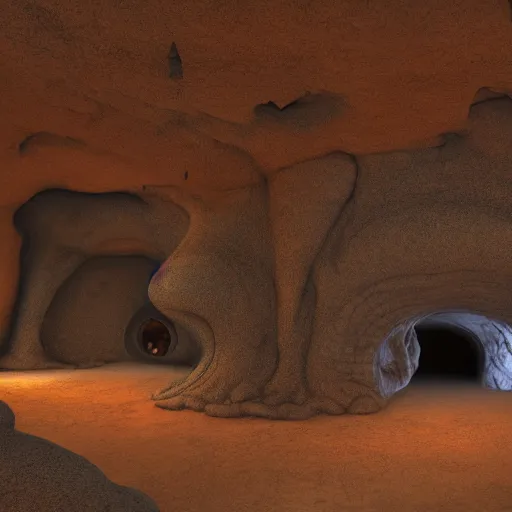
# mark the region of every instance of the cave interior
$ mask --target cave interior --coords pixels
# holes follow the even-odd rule
[[[512,504],[512,448],[507,440],[512,420],[512,159],[512,7],[508,0],[271,1],[59,0],[0,1],[0,407],[0,512],[269,512],[506,511]]]

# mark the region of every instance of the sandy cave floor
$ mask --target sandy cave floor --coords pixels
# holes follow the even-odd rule
[[[16,412],[18,429],[48,439],[84,456],[97,465],[115,482],[140,488],[155,499],[163,512],[236,512],[397,511],[512,511],[512,444],[509,437],[512,424],[512,394],[489,391],[470,384],[426,383],[412,384],[397,397],[387,409],[377,415],[363,416],[321,417],[303,422],[274,422],[258,419],[219,419],[192,412],[173,412],[157,409],[148,396],[182,374],[184,370],[121,363],[93,370],[0,373],[0,395]]]

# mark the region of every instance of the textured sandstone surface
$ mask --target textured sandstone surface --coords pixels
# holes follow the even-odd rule
[[[147,304],[147,287],[151,270],[175,248],[186,231],[187,221],[185,212],[172,205],[156,203],[151,206],[136,196],[118,193],[90,195],[62,190],[49,190],[36,195],[20,208],[14,216],[14,225],[25,239],[21,251],[21,276],[18,292],[18,301],[6,345],[9,352],[3,361],[3,366],[19,369],[58,367],[67,362],[83,365],[123,359],[124,349],[122,345],[126,325],[137,310]],[[123,277],[123,260],[113,263],[112,258],[145,257],[141,269],[124,269],[131,275]],[[97,275],[83,276],[95,266]]]
[[[189,408],[217,416],[255,415],[278,419],[306,418],[316,414],[367,413],[379,410],[391,395],[407,384],[419,361],[413,326],[433,313],[463,311],[462,323],[485,345],[484,384],[510,390],[508,323],[512,322],[511,278],[512,100],[505,94],[512,90],[510,8],[508,2],[391,1],[379,6],[371,2],[261,2],[252,6],[233,2],[172,3],[160,1],[85,4],[48,0],[5,4],[0,24],[2,88],[0,220],[2,343],[0,369],[26,369],[77,366],[125,357],[118,345],[129,317],[148,300],[175,326],[181,340],[201,346],[201,359],[190,376],[153,396],[161,408]],[[56,331],[69,339],[81,326],[74,318],[85,305],[73,307],[62,297],[70,293],[91,299],[83,268],[92,257],[146,257],[163,264],[145,288],[139,281],[126,293],[127,279],[111,292],[124,300],[105,300],[105,315],[118,322],[101,335],[112,341],[82,363],[59,346]],[[106,262],[97,272],[109,273]],[[482,335],[490,329],[502,334]]]
[[[155,261],[142,257],[110,257],[90,258],[72,274],[71,278],[61,285],[45,315],[40,332],[41,343],[47,354],[55,360],[70,364],[94,366],[127,359],[124,343],[124,329],[130,321],[134,313],[145,305],[149,276],[155,265]],[[112,304],[117,304],[113,309]]]
[[[140,491],[115,484],[109,480],[99,469],[84,458],[44,439],[17,431],[14,425],[14,413],[5,402],[0,401],[0,480],[3,484],[0,488],[0,509],[7,512],[26,512],[33,510],[44,512],[158,512],[159,509],[153,501]]]
[[[512,448],[508,442],[512,404],[510,393],[495,392],[481,387],[475,382],[423,382],[416,379],[394,398],[390,406],[376,415],[321,417],[302,422],[280,422],[261,420],[222,420],[191,412],[170,413],[153,407],[146,398],[152,391],[183,375],[183,369],[151,365],[120,363],[87,370],[56,370],[13,373],[0,377],[0,393],[16,412],[18,429],[50,440],[84,456],[115,482],[142,490],[156,501],[162,511],[223,512],[230,510],[300,512],[353,511],[376,512],[453,510],[459,512],[503,511],[509,509],[512,480]]]

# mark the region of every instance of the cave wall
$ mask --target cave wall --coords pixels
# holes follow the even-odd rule
[[[121,345],[102,346],[110,331],[92,333],[92,320],[83,316],[111,309],[124,318],[115,326],[120,332],[144,303],[185,333],[184,341],[201,348],[201,359],[189,377],[155,395],[159,407],[170,409],[190,408],[218,416],[253,415],[287,419],[308,417],[318,413],[368,413],[380,409],[389,397],[408,383],[418,364],[418,346],[413,334],[414,325],[430,315],[460,309],[488,354],[484,383],[497,389],[512,389],[508,334],[512,313],[512,302],[508,293],[512,263],[508,248],[512,242],[509,169],[511,165],[512,99],[497,96],[472,106],[467,131],[445,136],[441,145],[427,149],[358,156],[337,152],[292,166],[254,185],[222,192],[209,190],[195,196],[175,186],[143,187],[139,196],[126,194],[89,194],[58,190],[41,192],[19,209],[13,220],[25,237],[24,271],[9,353],[0,360],[3,369],[60,367],[58,360],[78,365],[102,363],[104,351],[116,351],[123,360]],[[102,280],[90,272],[118,275],[120,283],[108,299],[97,292]],[[135,254],[146,255],[140,273],[146,281],[137,280],[134,268],[122,268]],[[95,361],[80,358],[72,343],[79,343]],[[149,258],[162,263],[148,282],[152,267]],[[94,309],[80,302],[95,294]],[[62,341],[62,335],[76,337],[71,344]],[[122,304],[132,293],[136,304]],[[493,336],[481,332],[494,328]]]
[[[305,185],[311,193],[300,195],[301,186],[288,186],[273,198],[273,181],[269,181],[269,227],[275,257],[276,327],[272,341],[259,329],[242,330],[246,352],[234,354],[240,338],[235,330],[257,320],[258,309],[254,308],[252,290],[261,289],[262,275],[237,270],[247,264],[244,256],[252,247],[239,236],[230,257],[241,256],[230,264],[232,275],[241,275],[222,288],[226,295],[220,304],[210,301],[207,310],[201,299],[191,293],[187,262],[194,261],[193,283],[204,281],[222,265],[219,260],[206,259],[222,251],[227,237],[214,235],[226,222],[218,222],[217,213],[206,207],[191,214],[191,227],[183,243],[153,278],[149,288],[150,300],[169,318],[181,318],[185,306],[201,320],[191,317],[190,324],[206,349],[205,363],[185,382],[159,394],[160,407],[175,409],[186,406],[217,415],[259,414],[274,417],[310,415],[316,412],[370,412],[381,408],[384,399],[407,383],[414,370],[415,349],[409,348],[408,331],[419,319],[442,310],[462,309],[510,323],[512,307],[509,291],[511,259],[507,246],[512,242],[509,171],[511,162],[512,102],[509,98],[496,98],[473,106],[467,132],[445,136],[444,143],[435,148],[353,157],[335,155],[314,161],[323,169],[313,174],[315,186]],[[402,349],[394,352],[408,372],[395,380],[387,392],[379,388],[374,355],[390,335]],[[251,371],[255,358],[276,370],[272,376]],[[234,293],[252,308],[223,309]],[[338,173],[340,189],[332,177],[322,182],[322,172],[328,173],[332,164]],[[302,165],[282,171],[296,179],[300,183]],[[300,224],[289,204],[297,205],[298,217],[310,221]],[[202,226],[210,222],[208,232],[194,230],[195,222]],[[249,200],[246,188],[238,193],[241,202]],[[225,371],[227,360],[236,361],[237,373],[232,366]],[[201,327],[205,319],[213,331],[213,335]],[[203,287],[206,297],[213,297],[213,290]],[[293,264],[287,262],[286,249],[291,251]],[[198,247],[210,248],[198,258]],[[251,353],[253,345],[261,347],[256,354]],[[269,347],[276,344],[279,358]],[[213,237],[223,245],[210,245]],[[264,228],[258,217],[257,232]],[[323,206],[315,211],[320,198]],[[294,295],[292,283],[299,289]]]
[[[97,366],[110,362],[116,362],[130,359],[126,351],[124,341],[125,329],[135,312],[147,303],[147,286],[150,275],[155,266],[155,262],[145,257],[110,257],[91,258],[79,267],[72,276],[60,286],[45,315],[40,330],[40,340],[46,354],[57,361],[80,366]]]
[[[187,213],[175,205],[153,200],[147,202],[132,194],[122,193],[89,194],[65,190],[51,189],[36,194],[16,211],[12,221],[23,239],[20,255],[21,270],[17,298],[8,332],[3,341],[4,356],[0,364],[3,368],[20,370],[93,365],[125,359],[128,355],[125,346],[125,331],[131,319],[148,302],[147,287],[153,271],[179,243],[187,230],[188,220]]]
[[[163,263],[146,290],[150,304],[201,348],[201,360],[188,379],[155,395],[158,406],[169,409],[189,408],[218,416],[254,415],[280,419],[306,418],[318,413],[364,413],[379,410],[394,392],[407,383],[418,359],[410,330],[424,316],[445,310],[463,310],[508,325],[512,312],[510,289],[512,106],[510,7],[508,2],[391,1],[381,5],[351,1],[295,3],[267,2],[247,6],[228,1],[212,8],[207,0],[189,5],[152,0],[129,8],[104,2],[82,8],[74,1],[65,8],[54,0],[22,4],[4,2],[1,40],[5,47],[0,67],[3,77],[0,163],[5,186],[0,188],[0,283],[0,310],[4,369],[49,368],[59,364],[43,350],[41,327],[64,283],[89,259],[100,256],[145,256]]]

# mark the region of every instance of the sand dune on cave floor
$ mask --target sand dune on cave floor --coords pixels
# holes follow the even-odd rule
[[[468,385],[420,381],[399,394],[387,409],[377,415],[366,416],[322,417],[304,422],[273,422],[257,419],[218,419],[191,412],[169,412],[154,407],[148,396],[182,374],[184,370],[125,364],[90,370],[38,372],[4,372],[0,374],[0,396],[16,411],[19,430],[46,438],[86,457],[117,483],[136,487],[152,496],[160,505],[162,512],[246,511],[251,512],[382,511],[512,511],[512,446],[508,436],[512,423],[512,393],[499,393]]]

